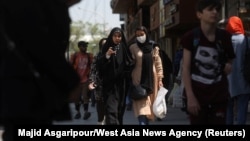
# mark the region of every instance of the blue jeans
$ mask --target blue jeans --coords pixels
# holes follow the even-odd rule
[[[250,98],[250,94],[242,94],[232,98],[231,97],[228,103],[227,114],[226,120],[226,124],[230,125],[234,124],[234,122],[235,116],[233,115],[236,115],[236,120],[237,122],[235,124],[239,125],[243,125],[246,124],[248,109],[248,105]],[[234,110],[236,110],[236,114],[235,114]]]

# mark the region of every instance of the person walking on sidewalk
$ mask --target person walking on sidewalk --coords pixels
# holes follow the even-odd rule
[[[73,98],[78,90],[80,82],[80,78],[73,68],[71,64],[66,60],[65,56],[66,50],[69,44],[70,23],[70,19],[68,11],[69,6],[77,2],[78,0],[14,0],[8,1],[4,0],[0,0],[0,49],[1,47],[0,57],[0,123],[4,130],[3,135],[3,141],[14,141],[19,140],[17,133],[17,127],[30,127],[40,125],[50,127],[54,121],[66,121],[71,120],[71,116],[69,102],[76,100]]]
[[[152,43],[149,42],[149,36],[146,27],[142,26],[138,26],[135,31],[136,39],[136,43],[132,44],[129,48],[132,55],[132,57],[134,61],[134,67],[133,67],[131,76],[132,80],[132,85],[136,85],[134,86],[140,85],[145,87],[149,95],[145,98],[137,100],[133,100],[132,105],[133,103],[133,110],[136,118],[138,118],[139,125],[148,125],[150,121],[154,121],[155,119],[154,112],[153,114],[152,107],[155,99],[157,95],[157,93],[160,87],[163,86],[162,80],[163,76],[163,69],[161,59],[159,55],[159,47],[157,46],[153,47]],[[132,91],[130,94],[133,95]]]
[[[232,73],[228,75],[229,83],[229,88],[231,97],[229,101],[227,115],[227,124],[238,124],[241,125],[246,124],[248,108],[248,104],[250,99],[250,84],[248,84],[245,80],[243,75],[242,70],[244,66],[245,53],[247,45],[247,41],[248,39],[245,33],[244,29],[243,24],[240,18],[236,16],[233,16],[229,18],[228,23],[226,27],[226,30],[232,34],[232,41],[236,57],[233,61],[232,66]],[[234,122],[235,116],[237,121],[238,122],[234,123]]]
[[[127,68],[129,67],[131,59],[126,41],[123,30],[121,28],[115,27],[111,30],[111,31],[102,49],[101,68],[102,72],[103,84],[103,93],[105,106],[105,110],[106,124],[109,125],[123,125],[123,116],[125,111],[126,103],[126,97],[127,83],[126,79],[127,75]]]
[[[91,116],[91,113],[87,110],[89,110],[89,102],[90,98],[88,86],[89,75],[93,59],[93,55],[91,53],[87,53],[87,50],[88,42],[83,41],[79,41],[78,44],[79,50],[81,51],[74,53],[71,57],[71,63],[77,72],[81,79],[81,92],[79,93],[79,97],[78,101],[75,102],[75,109],[77,112],[75,116],[75,119],[77,119],[81,118],[80,106],[83,104],[83,108],[84,112],[83,119],[86,120]]]
[[[89,80],[89,88],[94,94],[96,102],[96,106],[98,122],[99,125],[104,125],[105,123],[105,108],[103,95],[102,91],[103,85],[102,78],[100,70],[100,62],[102,47],[105,43],[107,39],[108,38],[102,38],[99,42],[99,52],[94,58],[93,62],[91,66],[91,70]]]
[[[200,20],[200,26],[189,31],[183,36],[181,40],[181,44],[184,50],[183,59],[183,72],[184,90],[184,94],[187,98],[187,108],[189,115],[191,124],[226,124],[226,115],[227,105],[228,99],[230,95],[229,93],[227,76],[231,71],[231,67],[232,61],[235,56],[232,45],[230,33],[222,29],[217,28],[217,23],[221,7],[220,0],[199,0],[196,6],[196,12],[197,16]]]

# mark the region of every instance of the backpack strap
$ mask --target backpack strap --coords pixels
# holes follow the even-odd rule
[[[192,63],[194,61],[194,57],[195,55],[200,42],[200,37],[201,31],[200,27],[197,27],[192,30],[193,34],[193,47],[191,53],[192,53],[191,58]]]
[[[216,47],[218,51],[219,55],[219,61],[222,65],[222,67],[223,69],[227,61],[227,54],[224,53],[226,53],[225,50],[225,44],[223,44],[223,39],[224,35],[223,34],[223,30],[218,28],[216,30],[216,37],[215,41],[216,43]]]
[[[222,41],[222,36],[223,38],[222,32],[224,32],[220,29],[216,29],[216,40],[215,38],[216,46],[217,50],[218,48],[219,53],[224,53],[224,47]]]
[[[193,46],[194,48],[192,49],[196,50],[198,47],[200,41],[200,37],[201,31],[200,27],[196,27],[198,28],[194,28],[193,31],[193,36],[194,34],[193,41]]]

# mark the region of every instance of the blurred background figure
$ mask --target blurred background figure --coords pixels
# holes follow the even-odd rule
[[[247,47],[248,38],[245,34],[244,29],[242,22],[240,18],[236,16],[231,16],[233,17],[230,17],[226,26],[226,30],[230,33],[232,34],[232,43],[236,57],[233,61],[232,64],[232,71],[228,76],[229,83],[230,97],[227,113],[227,124],[246,124],[247,115],[248,111],[248,105],[250,98],[250,84],[247,83],[244,78],[242,70],[243,70],[245,57],[246,48],[248,47],[249,49],[249,43]]]
[[[116,27],[111,30],[111,31],[102,49],[102,57],[101,62],[102,66],[101,66],[103,82],[103,93],[105,106],[105,110],[106,124],[109,125],[122,125],[123,123],[123,116],[125,111],[126,103],[126,97],[127,83],[126,79],[127,75],[127,69],[130,64],[131,58],[129,53],[128,48],[124,34],[124,33],[121,28]]]
[[[91,66],[91,70],[89,80],[89,89],[93,91],[96,102],[96,106],[98,122],[99,125],[104,125],[105,123],[105,108],[103,95],[102,91],[103,85],[101,73],[102,73],[100,69],[101,63],[100,65],[100,60],[102,52],[102,47],[105,43],[107,39],[108,38],[101,38],[99,42],[99,52],[94,58],[93,62]]]
[[[91,95],[91,93],[88,88],[88,83],[91,66],[91,65],[93,61],[93,56],[91,53],[87,53],[88,42],[83,41],[79,41],[78,43],[78,47],[80,51],[73,54],[71,58],[71,63],[78,74],[81,80],[81,91],[78,96],[78,100],[75,103],[75,109],[77,112],[74,118],[77,119],[78,119],[81,117],[80,106],[83,105],[84,115],[83,114],[83,119],[86,120],[91,116],[91,113],[89,111],[89,102]]]
[[[77,93],[80,80],[73,68],[67,61],[65,57],[65,51],[68,46],[69,36],[69,31],[70,19],[68,13],[68,7],[77,2],[72,0],[23,0],[25,1],[14,0],[8,1],[0,0],[0,46],[1,50],[0,67],[1,72],[0,73],[0,122],[4,128],[3,141],[14,141],[14,125],[45,124],[51,124],[55,120],[71,120],[71,116],[69,106],[69,98],[75,101],[75,93]]]

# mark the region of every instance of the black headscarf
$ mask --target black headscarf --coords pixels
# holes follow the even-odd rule
[[[124,33],[121,28],[117,27],[116,27],[112,29],[102,49],[102,54],[105,55],[107,51],[110,47],[114,48],[115,51],[116,49],[116,55],[112,55],[110,59],[113,64],[114,70],[115,75],[121,75],[121,73],[124,73],[124,69],[131,64],[131,54],[129,53],[126,41],[124,34]],[[115,33],[117,32],[121,33],[122,39],[120,43],[119,44],[115,44],[112,39],[114,34]]]
[[[146,35],[146,39],[145,43],[141,43],[136,40],[138,47],[142,50],[143,54],[142,59],[142,66],[141,79],[140,83],[142,87],[143,87],[148,91],[146,92],[151,93],[153,90],[153,60],[152,53],[153,47],[151,43],[149,41],[149,36],[147,31],[145,27],[141,26],[136,29],[136,31],[140,30],[144,31]]]

